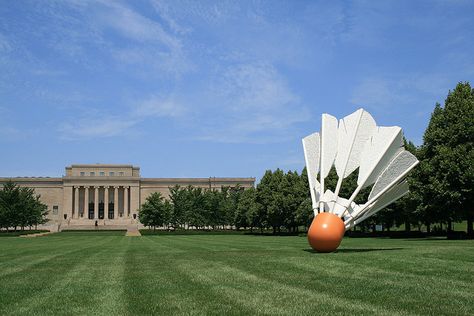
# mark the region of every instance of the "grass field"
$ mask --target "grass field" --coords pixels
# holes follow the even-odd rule
[[[308,315],[322,314],[395,315],[472,315],[474,310],[474,241],[370,239],[345,239],[339,251],[331,254],[321,254],[310,252],[305,237],[278,237],[235,235],[196,235],[124,237],[122,232],[69,232],[34,238],[0,238],[0,315],[68,314],[85,315],[204,314],[219,315],[227,314]]]

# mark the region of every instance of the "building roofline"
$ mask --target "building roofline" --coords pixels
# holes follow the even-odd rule
[[[149,182],[207,182],[205,183],[212,182],[255,182],[256,178],[252,177],[237,177],[239,178],[233,177],[209,177],[207,178],[140,178],[140,181]]]
[[[0,182],[4,182],[9,180],[16,181],[29,181],[33,180],[44,181],[48,181],[55,182],[53,181],[74,180],[128,180],[138,180],[146,182],[210,182],[251,182],[255,182],[256,178],[252,177],[220,177],[198,178],[150,178],[128,177],[119,177],[97,176],[95,177],[83,176],[65,177],[0,177]]]
[[[40,177],[33,177],[35,176],[29,177],[20,176],[18,177],[0,177],[0,182],[10,181],[8,180],[10,180],[14,182],[17,181],[27,181],[32,180],[49,181],[53,182],[54,181],[61,181],[64,179],[61,177],[44,177],[38,176]]]
[[[66,169],[75,168],[80,168],[99,167],[105,167],[103,168],[110,167],[114,167],[129,168],[140,169],[140,167],[129,164],[102,164],[98,163],[96,164],[71,164],[71,165],[66,167]]]

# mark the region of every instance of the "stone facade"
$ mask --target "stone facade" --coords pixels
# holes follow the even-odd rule
[[[238,185],[245,188],[254,186],[255,178],[140,178],[140,167],[129,165],[98,164],[86,165],[77,164],[65,168],[65,174],[62,178],[32,177],[0,178],[0,186],[10,179],[21,186],[34,188],[36,194],[40,194],[40,198],[48,207],[49,211],[47,228],[53,230],[90,228],[95,227],[120,228],[128,225],[137,223],[138,209],[148,196],[155,192],[160,192],[164,197],[169,197],[169,188],[175,185],[219,189],[224,186],[234,187]]]

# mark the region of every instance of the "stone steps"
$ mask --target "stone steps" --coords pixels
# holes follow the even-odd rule
[[[141,234],[139,230],[137,225],[128,225],[127,228],[126,236],[132,237],[136,237],[141,236]]]
[[[19,237],[24,238],[28,238],[39,237],[51,234],[53,234],[53,232],[41,232],[43,233],[28,234],[24,235],[20,235]]]
[[[66,222],[61,223],[60,230],[126,230],[128,225],[134,224],[136,220],[130,219],[100,220],[101,219],[96,220],[80,219],[71,219]],[[97,220],[97,227],[95,224]]]
[[[125,230],[127,229],[127,225],[101,225],[97,226],[93,225],[70,225],[68,226],[63,226],[62,225],[61,230]]]

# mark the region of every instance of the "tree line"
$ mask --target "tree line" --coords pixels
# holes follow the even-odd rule
[[[0,192],[0,229],[12,229],[16,231],[19,227],[22,230],[27,227],[31,228],[47,222],[46,216],[48,212],[47,206],[40,201],[40,196],[34,194],[34,189],[25,187],[20,187],[10,180],[11,181],[6,182]]]
[[[377,224],[382,224],[385,229],[404,225],[406,231],[424,225],[429,233],[433,224],[444,225],[449,232],[453,222],[466,220],[468,234],[473,236],[474,204],[474,91],[468,83],[459,83],[454,90],[449,92],[444,105],[436,104],[429,123],[420,146],[415,146],[411,141],[405,141],[405,147],[419,159],[420,163],[409,176],[410,193],[360,225],[358,229],[367,230]],[[310,224],[313,216],[306,171],[304,168],[302,172],[277,170],[267,170],[255,188],[243,189],[239,187],[216,190],[176,186],[170,189],[169,201],[159,193],[155,193],[148,197],[140,210],[140,220],[144,225],[153,227],[214,228],[257,229],[261,231],[268,229],[278,233],[281,229],[292,232],[307,228]],[[344,181],[340,192],[340,196],[350,196],[356,186],[357,172],[355,172]],[[334,167],[326,178],[327,188],[333,190],[338,180]],[[357,196],[355,203],[363,203],[367,198],[371,188],[367,188]]]
[[[312,211],[311,204],[308,204],[307,178],[305,173],[301,174],[291,171],[286,173],[279,169],[275,171],[267,171],[256,188],[228,187],[223,187],[219,190],[202,188],[189,186],[185,187],[175,186],[170,188],[169,199],[165,199],[161,193],[157,192],[150,195],[140,209],[139,214],[139,219],[145,226],[156,227],[189,228],[201,229],[205,228],[220,229],[257,229],[261,231],[270,228],[277,233],[282,227],[289,231],[297,231],[299,227],[307,227],[310,223]]]
[[[409,179],[411,192],[401,203],[406,207],[406,221],[414,223],[423,223],[430,231],[430,226],[435,223],[444,223],[449,232],[452,228],[452,222],[466,221],[468,235],[473,237],[474,202],[474,90],[467,82],[458,84],[454,90],[449,92],[444,105],[436,104],[431,116],[430,121],[423,137],[423,144],[415,150],[420,163]]]

